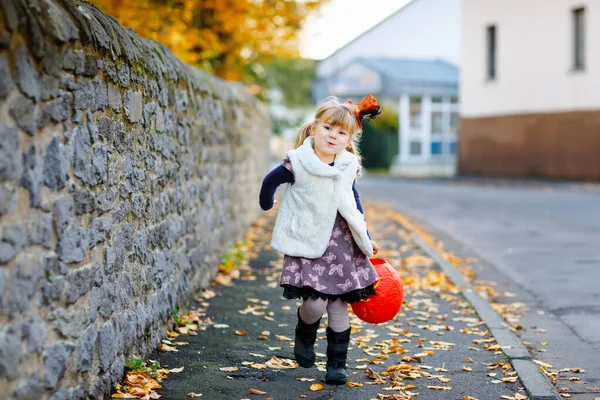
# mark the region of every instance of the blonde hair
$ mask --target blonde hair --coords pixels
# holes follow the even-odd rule
[[[346,150],[357,156],[360,162],[361,157],[359,152],[358,145],[363,131],[359,127],[353,105],[341,102],[338,98],[331,96],[326,98],[324,102],[316,109],[314,121],[304,124],[300,129],[296,138],[294,148],[300,147],[306,138],[311,134],[312,128],[314,123],[326,123],[343,129],[349,132],[350,136],[350,141]]]

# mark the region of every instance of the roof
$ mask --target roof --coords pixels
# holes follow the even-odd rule
[[[442,60],[399,59],[383,58],[358,58],[355,61],[374,71],[387,76],[398,81],[408,83],[427,83],[448,84],[453,85],[458,84],[459,78],[459,69],[452,64]]]

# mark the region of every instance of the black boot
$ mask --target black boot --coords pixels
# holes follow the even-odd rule
[[[301,367],[308,368],[312,367],[314,365],[316,358],[314,347],[316,336],[320,323],[320,319],[314,323],[309,325],[303,322],[300,316],[299,307],[297,313],[298,319],[298,323],[295,330],[295,337],[294,354],[296,360]]]
[[[346,362],[351,329],[350,328],[342,332],[336,332],[327,327],[327,340],[328,344],[327,349],[327,363],[326,367],[327,371],[325,378],[326,383],[338,385],[346,383],[348,377],[346,369]]]

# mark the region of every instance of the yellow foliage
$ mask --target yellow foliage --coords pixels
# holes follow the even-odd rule
[[[155,40],[168,46],[182,61],[199,66],[227,80],[242,80],[244,67],[258,60],[264,60],[274,56],[290,57],[298,55],[298,33],[307,17],[329,0],[154,0],[89,0],[104,12],[117,18],[122,25],[133,29],[141,36]]]

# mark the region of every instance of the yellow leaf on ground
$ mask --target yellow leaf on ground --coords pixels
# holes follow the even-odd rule
[[[427,388],[434,390],[442,390],[447,391],[452,390],[452,387],[446,386],[427,386]]]
[[[465,400],[477,400],[479,399],[470,396],[466,396],[465,394],[464,399]]]
[[[463,370],[470,372],[473,370],[472,367],[468,367],[464,366],[463,367],[462,366]]]
[[[349,381],[347,385],[350,387],[361,387],[364,385],[361,383]]]
[[[169,372],[174,373],[179,373],[183,371],[184,369],[183,365],[182,367],[178,368],[170,369]]]
[[[134,395],[135,396],[142,397],[148,395],[151,389],[133,387],[131,388],[130,389],[130,394]]]
[[[263,395],[267,393],[267,392],[252,388],[249,388],[248,391],[249,393],[257,395]]]
[[[243,336],[247,335],[247,331],[243,329],[239,329],[241,330],[236,330],[235,333],[236,335]]]
[[[315,383],[310,386],[310,390],[313,391],[320,391],[324,389],[324,386],[321,384]]]
[[[178,352],[178,349],[175,347],[167,345],[167,344],[162,343],[158,345],[158,348],[163,351],[170,352]]]
[[[237,367],[222,367],[218,370],[225,372],[235,372],[239,371],[239,368]]]
[[[315,380],[314,378],[296,378],[296,380],[306,382],[304,381],[308,382],[311,382]]]
[[[199,393],[197,393],[191,392],[187,394],[187,397],[202,397],[203,395]]]
[[[528,398],[528,397],[519,393],[516,393],[514,397],[515,399],[516,400],[527,400]]]
[[[292,341],[292,339],[288,337],[281,335],[276,335],[276,339],[280,341]]]
[[[532,361],[537,364],[543,367],[548,368],[552,368],[552,365],[548,363],[545,363],[545,362],[533,359]]]
[[[132,395],[128,393],[116,393],[111,396],[113,398],[127,398],[125,399],[134,398],[139,398],[136,396]]]

